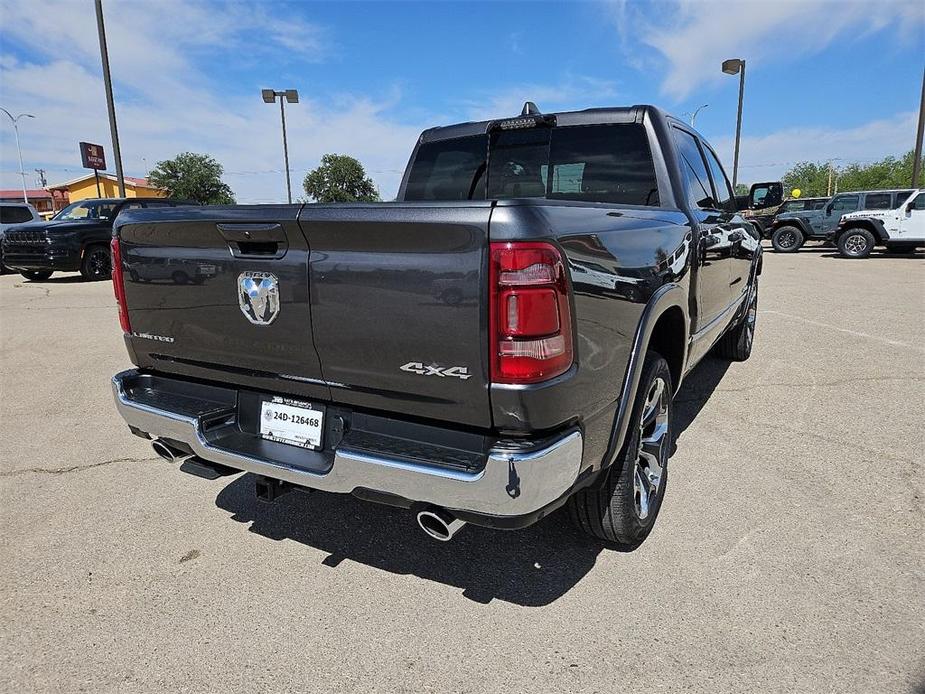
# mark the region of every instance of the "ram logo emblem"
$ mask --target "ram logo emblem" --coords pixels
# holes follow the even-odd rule
[[[403,371],[423,376],[437,376],[441,378],[451,377],[466,380],[472,377],[467,367],[459,366],[442,367],[434,364],[426,365],[421,362],[409,362],[399,368]]]
[[[275,275],[265,272],[247,271],[239,275],[237,285],[240,309],[247,319],[255,325],[268,325],[273,322],[279,313],[280,307],[278,280]]]

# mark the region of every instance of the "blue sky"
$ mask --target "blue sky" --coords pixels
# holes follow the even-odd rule
[[[288,109],[291,163],[295,182],[328,151],[352,154],[364,162],[386,199],[394,194],[416,134],[429,125],[513,115],[528,98],[547,111],[653,102],[679,115],[705,104],[696,125],[715,144],[730,169],[738,79],[720,73],[722,58],[745,57],[748,69],[740,180],[776,179],[793,161],[831,159],[841,162],[868,160],[912,149],[925,55],[925,2],[769,2],[559,3],[237,2],[104,0],[125,170],[128,175],[143,175],[156,161],[186,150],[211,153],[227,168],[226,178],[241,202],[278,202],[284,199],[278,112],[260,101],[260,87],[298,88],[303,102]],[[88,0],[0,1],[0,107],[37,115],[21,127],[27,171],[43,166],[52,184],[81,175],[76,142],[88,139],[110,148],[92,2]],[[0,125],[0,187],[13,188],[20,183],[11,127]]]

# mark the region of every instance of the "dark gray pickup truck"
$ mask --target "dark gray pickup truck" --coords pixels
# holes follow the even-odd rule
[[[420,136],[394,203],[209,207],[124,212],[113,229],[114,285],[128,353],[136,367],[112,378],[117,407],[133,433],[152,440],[157,453],[192,473],[213,478],[246,470],[256,475],[258,495],[267,500],[293,488],[325,489],[411,510],[429,536],[448,541],[466,522],[500,529],[529,526],[567,503],[578,526],[612,546],[635,547],[647,537],[663,501],[672,436],[671,403],[684,376],[714,347],[723,358],[746,360],[752,348],[762,250],[752,227],[738,215],[732,189],[712,148],[686,124],[649,105],[542,115],[529,103],[520,117],[429,129]],[[209,266],[213,271],[198,284],[171,284],[163,264]]]

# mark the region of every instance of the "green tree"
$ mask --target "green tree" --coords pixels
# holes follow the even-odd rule
[[[750,191],[750,185],[743,183],[737,183],[735,189],[734,193],[737,197],[739,196],[748,195]]]
[[[914,153],[910,151],[899,158],[889,156],[877,161],[865,164],[855,162],[835,168],[832,177],[834,191],[837,176],[837,190],[870,190],[911,187]],[[829,188],[829,164],[825,162],[800,162],[789,169],[783,176],[784,189],[787,194],[794,188],[800,188],[804,196],[825,196]]]
[[[315,201],[321,203],[337,202],[380,201],[379,194],[373,181],[367,176],[363,166],[358,160],[347,155],[325,154],[322,158],[319,166],[306,175],[303,184],[306,194]]]
[[[215,159],[208,155],[188,152],[184,152],[169,160],[158,162],[148,176],[149,183],[167,191],[170,197],[193,200],[202,204],[234,204],[235,200],[231,188],[221,180],[223,168]]]

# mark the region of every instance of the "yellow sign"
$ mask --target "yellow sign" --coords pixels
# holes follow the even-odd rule
[[[800,197],[802,193],[801,189],[797,188],[796,188],[791,191],[791,196],[794,198],[798,198]]]

